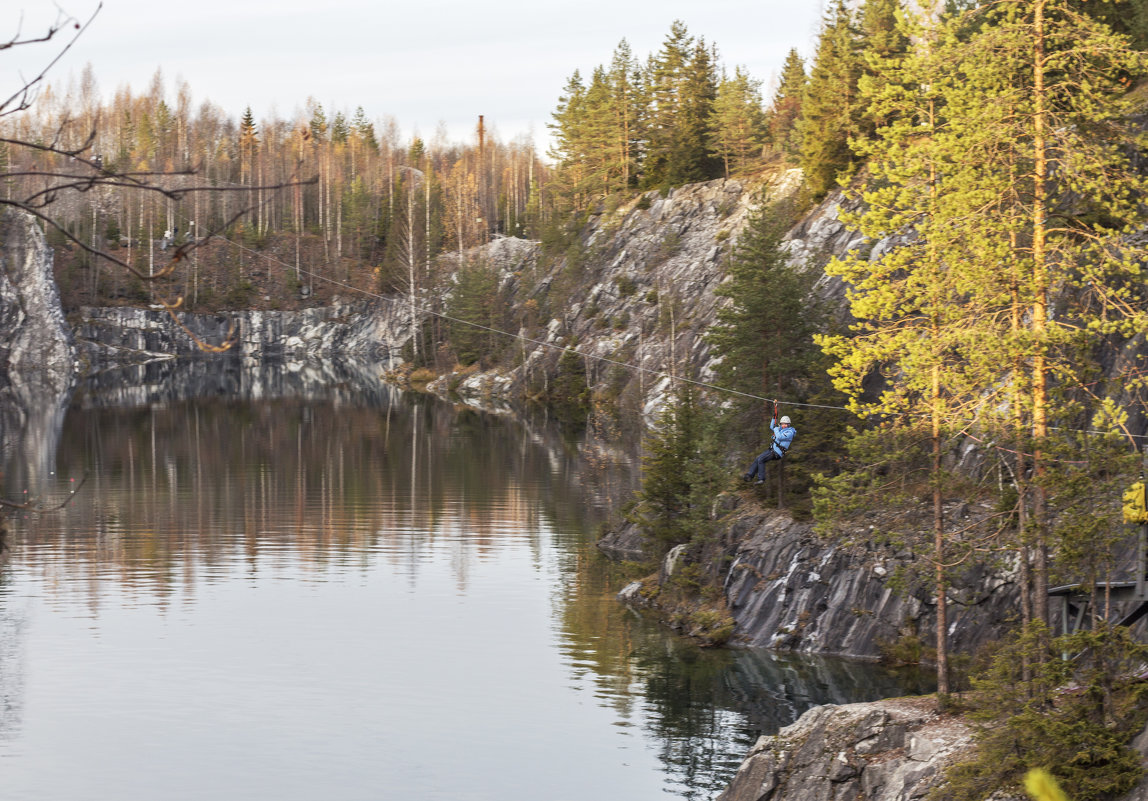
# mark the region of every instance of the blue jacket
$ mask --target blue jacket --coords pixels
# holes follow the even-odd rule
[[[787,451],[792,444],[796,431],[792,425],[783,428],[782,426],[775,421],[771,421],[770,425],[773,435],[772,450],[780,457]]]

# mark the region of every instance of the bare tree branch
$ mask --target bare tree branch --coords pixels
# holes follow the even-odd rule
[[[0,507],[10,509],[40,513],[59,511],[68,505],[76,495],[87,480],[87,474],[85,474],[71,491],[68,497],[62,502],[56,505],[49,507],[38,506],[35,500],[28,501],[20,503],[0,498]]]
[[[97,128],[87,131],[79,144],[66,145],[75,121],[65,116],[48,140],[32,141],[15,133],[15,126],[0,133],[0,146],[10,154],[2,176],[14,187],[19,178],[25,189],[0,198],[0,207],[6,206],[26,212],[60,235],[62,239],[98,261],[102,260],[144,282],[156,282],[174,274],[193,252],[261,206],[268,204],[281,190],[317,183],[318,176],[301,181],[302,161],[297,162],[291,175],[284,182],[251,186],[230,184],[173,185],[172,179],[189,179],[201,174],[201,166],[162,170],[122,170],[104,163],[102,156],[92,154],[97,138]],[[233,194],[260,201],[241,203],[238,211],[227,211],[207,232],[197,231],[195,238],[178,245],[164,263],[145,272],[93,242],[84,241],[60,215],[52,213],[52,205],[71,195],[85,195],[101,188],[148,194],[176,202],[197,194]],[[7,42],[0,42],[0,50],[51,41],[70,26],[75,32],[41,71],[0,104],[0,120],[31,108],[35,101],[34,90],[87,29],[102,9],[102,2],[84,23],[62,12],[40,37],[22,38],[20,30]],[[214,346],[197,338],[179,319],[175,312],[183,306],[183,297],[161,298],[158,302],[202,351],[217,352],[229,349],[237,340],[234,323],[224,343]],[[13,169],[12,153],[35,154],[45,162],[40,170],[33,161]]]
[[[70,25],[75,31],[70,40],[58,51],[53,59],[33,79],[24,81],[22,86],[12,96],[0,103],[0,118],[28,109],[34,101],[32,90],[43,81],[47,74],[71,48],[99,13],[102,8],[102,1],[86,21],[81,23],[74,18],[65,14],[61,11],[57,19],[40,38],[19,39],[19,31],[12,39],[5,43],[0,43],[0,51],[19,46],[50,41],[64,28]]]

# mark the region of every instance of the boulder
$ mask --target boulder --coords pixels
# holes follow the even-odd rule
[[[759,739],[718,801],[900,801],[923,798],[943,773],[944,768],[961,756],[969,746],[969,727],[958,718],[937,713],[930,698],[901,698],[868,703],[814,707],[776,735]]]

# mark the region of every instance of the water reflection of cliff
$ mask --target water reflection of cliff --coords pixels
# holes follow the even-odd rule
[[[146,584],[162,595],[204,571],[229,570],[239,560],[253,572],[288,553],[318,570],[344,563],[355,553],[405,562],[416,571],[421,549],[442,535],[466,541],[457,558],[458,581],[465,582],[467,559],[481,557],[506,537],[536,536],[540,516],[582,528],[631,488],[631,467],[587,464],[586,448],[570,447],[543,418],[493,417],[388,387],[366,370],[337,365],[308,369],[246,365],[234,359],[183,363],[182,372],[170,373],[172,362],[101,375],[81,389],[62,425],[54,484],[45,501],[63,498],[83,475],[85,487],[62,513],[22,520],[21,563],[48,568],[53,560],[65,560],[74,585],[78,571],[119,572],[124,582]],[[5,471],[7,495],[22,497],[21,471]]]
[[[89,377],[81,388],[85,407],[126,407],[218,396],[236,399],[261,400],[284,397],[341,399],[346,402],[379,404],[391,389],[379,380],[382,366],[375,364],[336,359],[300,362],[243,358],[228,352],[196,358],[161,360],[126,365],[102,371]]]
[[[644,619],[616,602],[617,569],[592,549],[584,548],[577,555],[576,579],[566,587],[561,608],[565,652],[577,679],[592,682],[600,702],[615,709],[620,727],[645,725],[660,745],[659,757],[666,766],[670,793],[691,799],[711,798],[723,789],[736,772],[746,751],[761,734],[774,734],[813,706],[829,703],[839,704],[933,691],[930,677],[915,671],[892,670],[874,664],[838,659],[774,653],[759,649],[702,649]]]

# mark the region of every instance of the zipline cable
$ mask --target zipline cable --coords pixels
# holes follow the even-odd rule
[[[699,387],[768,403],[782,403],[797,407],[847,411],[851,411],[848,407],[835,405],[813,404],[769,398],[718,385],[679,376],[606,357],[600,356],[462,319],[399,299],[372,292],[285,262],[277,258],[251,249],[217,233],[217,237],[255,256],[328,283],[394,305],[401,305],[404,310],[414,307],[417,311],[450,322],[468,326],[542,347],[618,366],[660,378],[682,381]],[[1049,426],[1050,430],[1110,436],[1130,437],[1136,439],[1148,439],[1148,434],[1142,435],[1058,427]]]
[[[718,385],[679,376],[575,349],[454,317],[447,314],[402,300],[366,290],[285,262],[275,257],[260,253],[217,234],[219,238],[256,256],[342,288],[401,307],[404,312],[413,306],[417,311],[450,322],[468,326],[542,347],[618,366],[661,378],[680,381],[704,388],[770,403],[784,403],[791,406],[849,411],[847,407],[786,401],[761,396]]]

